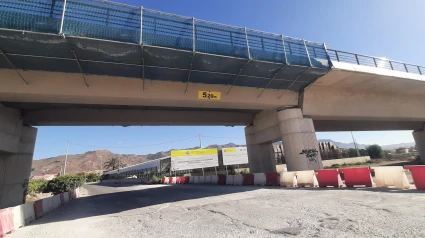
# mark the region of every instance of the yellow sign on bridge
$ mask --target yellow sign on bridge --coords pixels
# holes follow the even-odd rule
[[[221,98],[221,92],[205,91],[198,91],[198,99],[207,100],[220,100]]]

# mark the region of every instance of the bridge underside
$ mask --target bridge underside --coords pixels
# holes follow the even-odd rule
[[[102,40],[68,36],[64,37],[54,34],[36,33],[2,29],[0,33],[0,47],[4,53],[0,58],[0,68],[12,69],[11,62],[17,69],[55,72],[74,73],[81,73],[85,75],[98,75],[145,79],[190,83],[197,83],[215,85],[231,85],[245,87],[263,88],[298,91],[306,87],[329,71],[327,60],[311,58],[312,67],[309,66],[308,58],[303,56],[291,56],[286,63],[282,52],[265,52],[261,54],[269,54],[267,58],[276,58],[275,62],[244,58],[221,55],[220,49],[230,50],[235,55],[246,49],[210,43],[212,48],[209,53],[153,46]]]

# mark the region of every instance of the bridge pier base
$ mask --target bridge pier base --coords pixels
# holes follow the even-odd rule
[[[423,164],[425,164],[425,127],[422,129],[413,131],[412,134],[413,135],[417,150],[418,150],[422,163]]]
[[[304,118],[301,109],[297,108],[291,108],[278,111],[274,110],[267,111],[263,111],[255,115],[252,125],[245,128],[246,141],[247,147],[249,164],[251,173],[268,172],[272,172],[276,171],[276,164],[275,155],[273,150],[272,143],[282,140],[284,151],[285,159],[288,171],[310,170],[323,168],[321,157],[313,123],[312,118]],[[303,153],[303,150],[316,150],[313,157],[309,158]]]
[[[32,162],[35,143],[37,132],[37,128],[27,126],[23,126],[20,111],[11,109],[4,107],[0,103],[0,209],[18,205],[25,203],[29,178],[31,173]]]

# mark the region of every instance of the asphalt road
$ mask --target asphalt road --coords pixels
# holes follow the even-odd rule
[[[397,191],[397,190],[361,188],[355,189],[318,189],[251,187],[200,185],[143,185],[123,187],[111,187],[92,184],[84,186],[83,197],[73,201],[29,225],[14,232],[9,238],[26,237],[41,237],[46,238],[69,237],[73,238],[88,237],[206,237],[283,237],[287,236],[308,237],[425,237],[425,193],[414,190]]]

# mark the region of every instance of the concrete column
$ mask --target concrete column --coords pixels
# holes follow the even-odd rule
[[[420,130],[413,131],[412,134],[414,138],[416,145],[416,147],[419,153],[422,163],[423,164],[425,164],[425,131],[424,129],[420,129]]]
[[[291,109],[286,109],[278,112],[277,115],[284,151],[285,159],[288,171],[323,169],[322,161],[313,123],[312,118],[304,118],[301,109],[297,108],[293,108]],[[301,154],[303,150],[308,150],[313,149],[317,150],[317,156],[312,160],[308,159],[305,154]]]
[[[28,181],[30,176],[31,171],[33,154],[37,132],[37,129],[32,127],[23,126],[19,111],[6,108],[0,104],[0,187],[0,209],[18,205],[24,203],[27,192]]]
[[[271,172],[276,172],[276,163],[272,143],[271,141],[262,142],[258,142],[261,136],[254,132],[254,126],[249,126],[245,128],[248,157],[250,172],[252,173]]]

